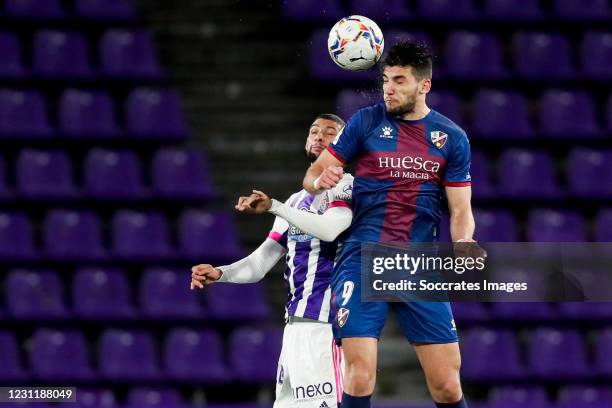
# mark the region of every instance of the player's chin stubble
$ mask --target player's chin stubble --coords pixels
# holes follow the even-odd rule
[[[412,113],[414,112],[416,105],[416,97],[410,99],[405,103],[401,105],[394,108],[387,108],[388,113],[389,113],[395,116],[401,116],[405,114]]]

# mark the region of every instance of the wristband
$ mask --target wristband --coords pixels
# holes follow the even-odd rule
[[[320,176],[314,180],[313,185],[313,186],[315,190],[319,190],[320,189],[319,184],[319,183],[321,176]]]

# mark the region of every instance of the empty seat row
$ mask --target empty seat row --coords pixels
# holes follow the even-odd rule
[[[193,383],[213,383],[241,381],[251,383],[269,383],[275,379],[276,364],[280,350],[282,333],[277,329],[240,328],[231,333],[226,351],[219,336],[215,331],[174,328],[167,333],[162,342],[157,343],[152,333],[142,330],[105,329],[94,344],[89,344],[83,333],[77,330],[38,329],[32,334],[28,369],[20,365],[19,346],[14,335],[7,331],[0,332],[0,361],[4,362],[0,375],[3,380],[28,379],[54,381],[95,381],[99,379],[120,380],[124,382],[169,379]],[[97,364],[91,363],[90,354],[96,355]]]
[[[24,64],[24,52],[17,36],[10,32],[0,32],[0,52],[3,56],[0,66],[0,77],[13,78],[27,77],[31,75],[52,79],[91,79],[99,75],[107,78],[144,79],[158,79],[163,77],[163,71],[159,63],[152,38],[146,31],[135,29],[111,29],[104,33],[99,41],[98,70],[92,64],[91,52],[84,34],[71,31],[45,30],[36,32],[33,39],[32,52],[32,66],[30,71]]]
[[[64,8],[64,3],[60,0],[4,0],[3,14],[12,19],[57,19],[73,17],[90,20],[132,20],[136,18],[136,13],[131,0],[72,0],[70,9]]]
[[[612,403],[612,389],[606,386],[590,385],[567,385],[561,388],[557,394],[556,399],[556,404],[552,403],[545,388],[541,386],[534,386],[532,385],[520,386],[507,385],[495,387],[489,392],[489,405],[486,406],[492,408],[497,406],[506,407],[511,406],[541,408],[586,408],[598,406],[606,406]]]
[[[490,19],[501,20],[542,20],[551,16],[544,11],[548,2],[541,0],[521,0],[520,8],[513,0],[485,0],[482,9],[478,0],[418,0],[414,2],[407,0],[394,0],[382,2],[375,0],[351,0],[345,8],[341,0],[325,0],[315,3],[305,0],[296,0],[283,3],[283,15],[289,19],[304,21],[335,21],[346,15],[355,14],[368,16],[380,22],[389,21],[395,22],[409,19],[430,20],[486,20]],[[612,9],[606,0],[554,0],[552,16],[565,20],[604,20],[612,15]]]
[[[190,268],[173,268],[153,267],[145,269],[138,284],[138,291],[132,289],[128,275],[118,268],[100,267],[84,267],[77,270],[69,285],[71,294],[70,301],[66,300],[66,293],[70,291],[62,282],[59,275],[52,270],[16,269],[9,271],[4,283],[7,315],[16,319],[29,320],[67,319],[72,318],[104,320],[159,319],[193,319],[197,320],[238,321],[261,320],[267,318],[270,312],[262,284],[245,285],[219,284],[207,291],[193,291],[189,289],[191,274]],[[133,292],[139,292],[138,299],[132,297]]]
[[[118,137],[125,133],[134,138],[147,139],[180,139],[188,136],[189,131],[178,94],[174,91],[168,89],[136,88],[129,93],[125,102],[125,131],[118,126],[115,104],[108,93],[101,91],[89,91],[73,89],[66,90],[60,98],[58,114],[58,128],[54,129],[50,123],[47,102],[39,92],[7,89],[0,89],[0,115],[3,119],[0,123],[0,138],[48,138],[56,135],[71,138],[82,138],[87,139],[96,138],[105,139]]]
[[[460,326],[464,325],[481,324],[494,321],[517,322],[543,321],[548,322],[563,321],[583,321],[598,322],[612,319],[612,302],[565,302],[556,304],[528,302],[489,303],[471,302],[455,302],[453,306],[453,315]],[[523,276],[528,276],[530,272],[522,270]]]
[[[83,197],[113,200],[133,200],[154,197],[165,198],[208,199],[214,196],[214,190],[208,172],[208,166],[202,152],[194,149],[164,148],[157,150],[152,156],[149,175],[151,182],[151,189],[144,186],[142,169],[144,165],[134,151],[124,149],[118,150],[95,148],[86,153],[81,171],[75,171],[75,165],[64,151],[54,151],[25,149],[18,154],[15,165],[15,184],[17,196],[28,199],[75,199]],[[6,179],[6,165],[0,156],[0,199],[7,200],[15,196]],[[74,174],[83,174],[83,187],[78,189],[75,182]]]
[[[236,260],[242,253],[230,215],[222,212],[208,212],[196,210],[184,210],[178,221],[178,231],[176,239],[178,248],[174,247],[169,223],[167,218],[159,212],[149,211],[118,210],[109,222],[110,238],[110,245],[106,246],[100,218],[91,210],[49,210],[44,220],[42,228],[42,238],[44,249],[39,250],[35,245],[32,223],[26,214],[19,212],[0,212],[0,260],[27,260],[48,259],[80,261],[113,260],[137,260],[141,261],[181,259],[202,260],[213,262]]]

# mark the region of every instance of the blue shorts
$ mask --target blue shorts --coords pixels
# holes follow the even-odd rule
[[[361,244],[345,243],[339,252],[332,278],[332,310],[334,314],[334,335],[338,343],[342,338],[359,337],[379,338],[386,320],[387,312],[389,307],[393,310],[405,336],[411,343],[420,344],[440,344],[458,342],[458,336],[449,302],[407,302],[403,303],[369,302],[361,302]]]

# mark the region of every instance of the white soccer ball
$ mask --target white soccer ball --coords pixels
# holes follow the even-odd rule
[[[333,26],[329,34],[328,41],[328,51],[333,61],[339,66],[344,69],[357,71],[371,68],[380,58],[383,52],[384,46],[384,40],[382,32],[376,23],[367,17],[356,15],[351,15],[340,20]]]

